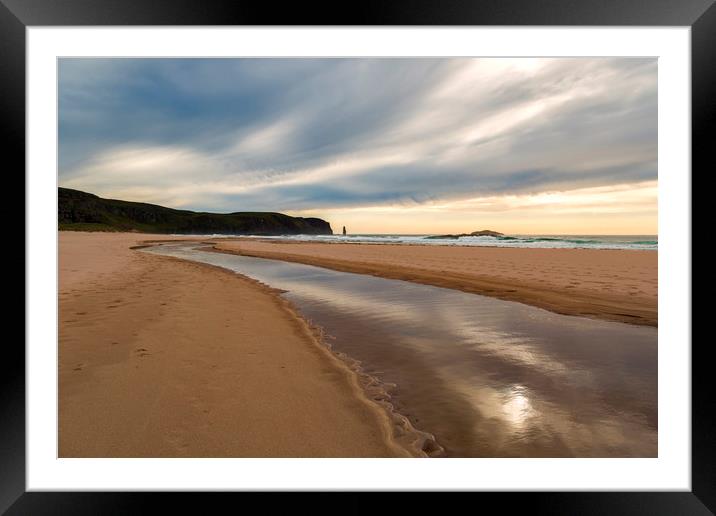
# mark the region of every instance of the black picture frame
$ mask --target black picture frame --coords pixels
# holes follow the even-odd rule
[[[288,3],[279,7],[269,2],[189,0],[0,0],[0,133],[5,149],[5,163],[15,163],[5,169],[4,181],[7,203],[1,204],[4,220],[17,219],[25,210],[25,187],[18,170],[25,168],[25,29],[29,26],[148,25],[454,25],[691,26],[692,118],[692,169],[700,168],[705,175],[707,162],[713,167],[711,135],[716,124],[716,11],[713,0],[610,0],[577,2],[573,0],[459,0],[367,1],[351,4]],[[235,494],[202,493],[75,493],[25,492],[25,353],[18,339],[5,339],[0,365],[0,512],[14,515],[73,514],[128,514],[152,512],[148,503],[159,503],[166,511],[204,512],[218,500],[222,504]],[[716,510],[716,407],[707,342],[693,343],[692,352],[692,484],[691,492],[487,493],[457,495],[480,497],[480,502],[496,502],[502,511],[518,508],[553,514],[713,514]],[[351,493],[344,496],[341,512],[372,510],[385,504],[385,497],[375,493]],[[291,499],[293,511],[305,504],[318,511],[331,504],[316,504],[313,496],[305,493]],[[27,257],[19,245],[7,264],[15,271]],[[24,217],[21,236],[19,224],[14,224],[13,245],[25,240]],[[423,494],[412,494],[410,499],[425,508],[427,500]],[[6,321],[22,318],[9,312]],[[20,312],[20,302],[8,309]],[[245,493],[244,497],[254,498],[260,495]],[[22,206],[12,207],[13,200]]]

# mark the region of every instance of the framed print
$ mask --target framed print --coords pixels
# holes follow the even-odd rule
[[[161,495],[149,491],[352,491],[348,504],[356,512],[377,491],[471,492],[505,505],[553,513],[710,514],[715,508],[712,398],[704,346],[691,343],[691,168],[702,166],[712,125],[716,10],[709,1],[593,4],[504,2],[361,5],[352,16],[302,7],[273,12],[256,4],[207,3],[59,2],[2,0],[3,128],[8,148],[24,169],[24,225],[25,257],[25,353],[16,345],[3,363],[1,508],[11,514],[136,512]],[[201,508],[209,492],[180,505]]]

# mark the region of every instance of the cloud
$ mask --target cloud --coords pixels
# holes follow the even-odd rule
[[[618,58],[546,59],[69,59],[59,60],[59,184],[104,195],[209,211],[338,209],[377,206],[459,202],[466,199],[506,195],[535,195],[549,191],[606,187],[650,181],[657,179],[657,63],[655,59]]]
[[[320,216],[328,218],[337,226],[346,225],[351,233],[369,232],[399,233],[461,233],[490,228],[513,234],[616,234],[653,235],[657,233],[657,205],[658,189],[655,180],[637,183],[563,190],[557,189],[536,194],[503,194],[445,201],[439,199],[393,205],[358,206],[350,208],[336,208],[316,210],[302,210],[291,213],[300,216]]]

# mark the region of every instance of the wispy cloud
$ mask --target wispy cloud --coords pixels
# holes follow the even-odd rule
[[[657,179],[657,64],[655,59],[596,58],[582,59],[454,59],[61,59],[59,69],[60,184],[111,197],[120,197],[208,211],[241,210],[328,210],[413,205],[446,205],[472,199],[536,195],[541,193],[645,183]]]

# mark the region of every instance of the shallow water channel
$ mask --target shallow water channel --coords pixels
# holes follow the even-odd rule
[[[363,371],[397,387],[390,391],[394,407],[418,429],[432,433],[449,457],[652,457],[657,455],[657,329],[653,328],[560,315],[522,304],[439,287],[330,270],[313,266],[199,250],[196,243],[159,245],[146,251],[224,267],[281,290],[302,316],[323,328],[333,349],[360,361]]]

